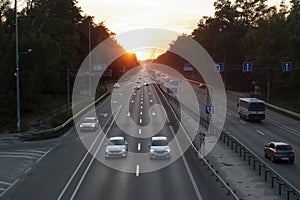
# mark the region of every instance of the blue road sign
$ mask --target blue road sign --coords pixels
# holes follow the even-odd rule
[[[224,63],[222,62],[218,62],[216,63],[215,64],[214,71],[217,72],[224,72]]]
[[[210,115],[214,113],[214,107],[213,106],[209,106],[209,105],[205,107],[205,111],[207,115],[208,114],[209,115],[210,113]]]
[[[288,72],[292,71],[292,63],[290,62],[283,62],[282,65],[282,71],[284,72]]]
[[[252,70],[252,62],[244,62],[243,65],[243,71],[246,72],[251,72]]]

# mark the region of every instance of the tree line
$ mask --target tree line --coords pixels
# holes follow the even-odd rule
[[[197,26],[193,31],[190,36],[202,45],[208,52],[215,62],[224,62],[225,66],[225,71],[222,75],[227,89],[251,91],[253,81],[260,86],[262,92],[265,98],[267,83],[267,72],[269,72],[270,84],[270,94],[272,98],[291,99],[296,99],[299,103],[300,83],[298,80],[300,64],[300,0],[293,0],[287,3],[283,0],[279,7],[272,6],[268,6],[267,0],[215,0],[214,5],[215,11],[213,16],[201,18]],[[160,62],[172,64],[179,69],[183,68],[184,59],[176,64],[171,62],[176,56],[169,52],[157,58],[157,62]],[[249,61],[253,63],[253,73],[242,73],[242,62]],[[281,68],[282,62],[292,62],[293,68],[292,72],[282,72]],[[170,46],[175,45],[179,41],[174,41]],[[190,74],[186,73],[187,77]]]
[[[108,29],[103,22],[99,23],[95,23],[93,16],[84,15],[76,0],[26,0],[26,2],[22,7],[18,9],[19,37],[19,48],[21,108],[21,112],[30,112],[35,109],[40,105],[44,103],[43,99],[54,98],[57,94],[66,94],[66,69],[69,68],[77,69],[89,52],[89,25],[91,32],[91,47],[92,49],[100,43],[108,38],[112,38],[115,34]],[[1,82],[0,87],[0,122],[4,123],[15,118],[16,103],[15,65],[15,11],[13,2],[9,0],[0,0],[0,78]],[[135,55],[131,54],[119,58],[116,67],[121,66],[125,63],[126,66],[134,66],[138,64]],[[116,45],[123,51],[126,52],[120,45]],[[27,49],[32,49],[33,52],[27,53]]]

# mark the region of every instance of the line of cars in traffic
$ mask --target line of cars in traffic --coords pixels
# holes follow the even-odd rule
[[[163,136],[153,136],[150,141],[149,146],[149,155],[151,159],[160,158],[170,158],[171,156],[170,152],[171,150],[170,145],[168,142],[167,137]],[[105,156],[106,158],[113,157],[126,157],[128,152],[128,143],[126,139],[122,136],[115,136],[109,138],[107,143],[105,145]],[[85,117],[79,126],[80,127],[80,131],[96,131],[99,127],[99,123],[96,117]]]

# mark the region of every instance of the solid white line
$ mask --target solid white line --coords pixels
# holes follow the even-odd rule
[[[23,152],[36,153],[43,154],[47,152],[45,151],[38,150],[28,149],[25,149],[21,150],[16,150],[16,152]]]
[[[267,121],[274,125],[279,127],[280,128],[289,132],[295,135],[300,137],[300,135],[298,131],[291,128],[287,126],[275,121],[270,119],[266,119],[266,121]]]
[[[140,166],[138,164],[136,167],[136,176],[138,177],[139,176]]]
[[[12,155],[1,155],[0,153],[0,157],[3,158],[19,158],[32,159],[36,160],[38,158],[34,157],[28,156]]]
[[[30,168],[32,167],[28,168],[25,172],[26,175],[32,168]]]
[[[5,191],[0,194],[0,198],[9,190],[20,180],[18,179],[17,179],[7,188],[5,189],[7,190],[3,190]]]
[[[52,149],[51,147],[45,154],[38,159],[35,163],[36,164],[46,156]]]
[[[142,132],[141,128],[140,130],[139,128],[139,134],[143,133]]]
[[[138,148],[137,146],[139,152],[141,149],[141,143],[138,143]]]
[[[32,153],[28,152],[0,152],[0,154],[7,155],[18,155],[31,156],[35,156],[39,158],[39,157],[43,155],[43,154]]]
[[[227,112],[227,115],[232,116],[231,113]]]
[[[246,124],[244,121],[240,120],[240,121],[242,124]]]
[[[0,180],[0,184],[6,185],[10,185],[12,184],[7,182],[1,181]]]
[[[72,181],[79,170],[83,163],[86,158],[90,153],[89,153],[94,146],[96,142],[98,139],[102,134],[98,134],[94,141],[91,145],[90,147],[75,170],[70,178],[64,187],[62,191],[57,199],[58,200],[60,200],[66,191],[69,186],[71,182]],[[112,113],[111,115],[107,120],[107,121],[104,126],[104,128],[107,124],[109,120],[113,115]],[[102,131],[103,130],[99,131],[102,132]]]
[[[264,133],[258,130],[255,131],[262,135],[266,135]]]
[[[82,176],[81,177],[81,178],[76,187],[70,199],[73,200],[75,197],[82,183],[92,164],[95,159],[95,155],[97,155],[104,141],[104,139],[107,137],[103,137],[99,144],[99,145],[96,150],[94,155],[90,161]],[[107,134],[111,128],[114,122],[116,117],[121,109],[121,105],[119,108],[120,108],[114,117],[114,118],[111,123],[106,132],[105,135],[107,135]]]

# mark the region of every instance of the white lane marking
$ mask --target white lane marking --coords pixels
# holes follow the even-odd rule
[[[128,112],[127,114],[128,118],[130,116],[130,112]]]
[[[141,98],[141,101],[143,101],[143,98]]]
[[[122,93],[118,93],[119,96],[122,96]]]
[[[143,109],[143,106],[139,107],[142,109]]]
[[[18,150],[14,150],[17,152],[31,152],[43,154],[47,152],[46,151],[36,150],[30,149],[26,149],[20,150],[22,149]]]
[[[78,165],[70,178],[64,187],[62,191],[57,199],[58,200],[60,200],[66,191],[69,186],[71,182],[72,181],[79,170],[86,158],[90,153],[91,149],[93,148],[95,144],[98,139],[102,134],[98,134],[94,141],[93,142],[84,156],[81,161]],[[113,114],[111,114],[111,116],[107,120],[104,126],[104,127],[108,124],[109,120]],[[112,124],[114,121],[114,120],[112,120]],[[117,111],[119,112],[121,110]],[[102,132],[101,130],[100,133]],[[119,109],[120,107],[121,107],[120,105]],[[115,117],[113,118],[115,119]]]
[[[153,112],[152,111],[152,116],[155,116],[157,114]]]
[[[141,128],[140,130],[139,128],[139,134],[143,133],[142,132]]]
[[[4,197],[4,194],[14,186],[19,180],[20,179],[16,179],[13,183],[0,194],[0,199],[3,195]]]
[[[136,93],[133,93],[133,95],[136,95]]]
[[[114,104],[118,103],[116,102],[118,101],[113,101]]]
[[[140,166],[138,164],[136,167],[136,176],[138,177],[139,176]]]
[[[79,188],[81,185],[92,164],[95,159],[95,156],[93,156],[84,172],[73,193],[70,199],[73,200],[75,197],[79,189]],[[116,117],[121,109],[121,106],[119,106],[119,110],[118,111],[114,117],[105,134],[106,136],[108,132],[111,128],[114,122]],[[95,155],[97,155],[106,137],[103,137],[99,144],[99,145],[96,150],[95,153]],[[103,135],[101,134],[100,134],[98,135]]]
[[[227,115],[232,116],[231,113],[227,112]]]
[[[38,158],[29,156],[14,155],[1,155],[0,153],[0,157],[3,158],[20,158],[31,159],[35,159],[35,160]]]
[[[144,113],[141,111],[140,114],[141,115]]]
[[[1,181],[0,180],[0,184],[5,185],[9,185],[10,186],[12,184],[7,182]]]
[[[279,127],[280,128],[289,132],[295,135],[300,137],[300,133],[298,131],[291,128],[287,126],[275,121],[270,119],[266,119],[266,121],[267,121],[274,125]]]
[[[258,130],[255,131],[262,135],[266,135],[264,133]]]
[[[107,117],[108,113],[101,113],[100,116]]]
[[[220,110],[221,110],[223,109],[219,106],[216,107]]]
[[[39,158],[39,157],[43,155],[43,154],[32,153],[28,152],[0,152],[0,155],[10,155],[23,156],[27,156],[31,157],[35,156]]]
[[[29,168],[25,171],[25,174],[29,173],[32,168],[31,167]]]
[[[141,106],[143,103],[143,101],[141,101]]]
[[[203,199],[197,185],[195,180],[193,176],[189,166],[182,150],[180,146],[177,138],[174,131],[173,127],[171,126],[170,128],[173,135],[176,143],[182,156],[183,161],[188,174],[193,186],[195,192],[198,200],[203,200]],[[162,95],[166,101],[177,121],[179,121],[174,111],[171,106],[167,101],[166,98],[159,89],[158,90]],[[181,123],[180,124],[180,125],[184,131],[186,136],[187,138],[188,136],[188,135],[185,130]],[[169,123],[170,121],[168,117],[166,113],[166,118]],[[158,98],[158,94],[156,92],[157,96]],[[160,102],[162,105],[161,101]]]
[[[131,103],[134,103],[134,100],[132,100]]]
[[[153,102],[151,98],[150,103],[152,103]]]
[[[149,95],[151,95],[150,91],[148,94]]]
[[[142,123],[142,119],[140,119],[140,123]]]
[[[240,120],[240,121],[242,124],[246,124],[244,121]]]
[[[141,143],[138,143],[138,148],[137,146],[139,152],[141,149]]]
[[[39,161],[40,163],[40,159],[41,161],[52,149],[51,147],[43,156],[38,159],[35,163],[36,165]]]

